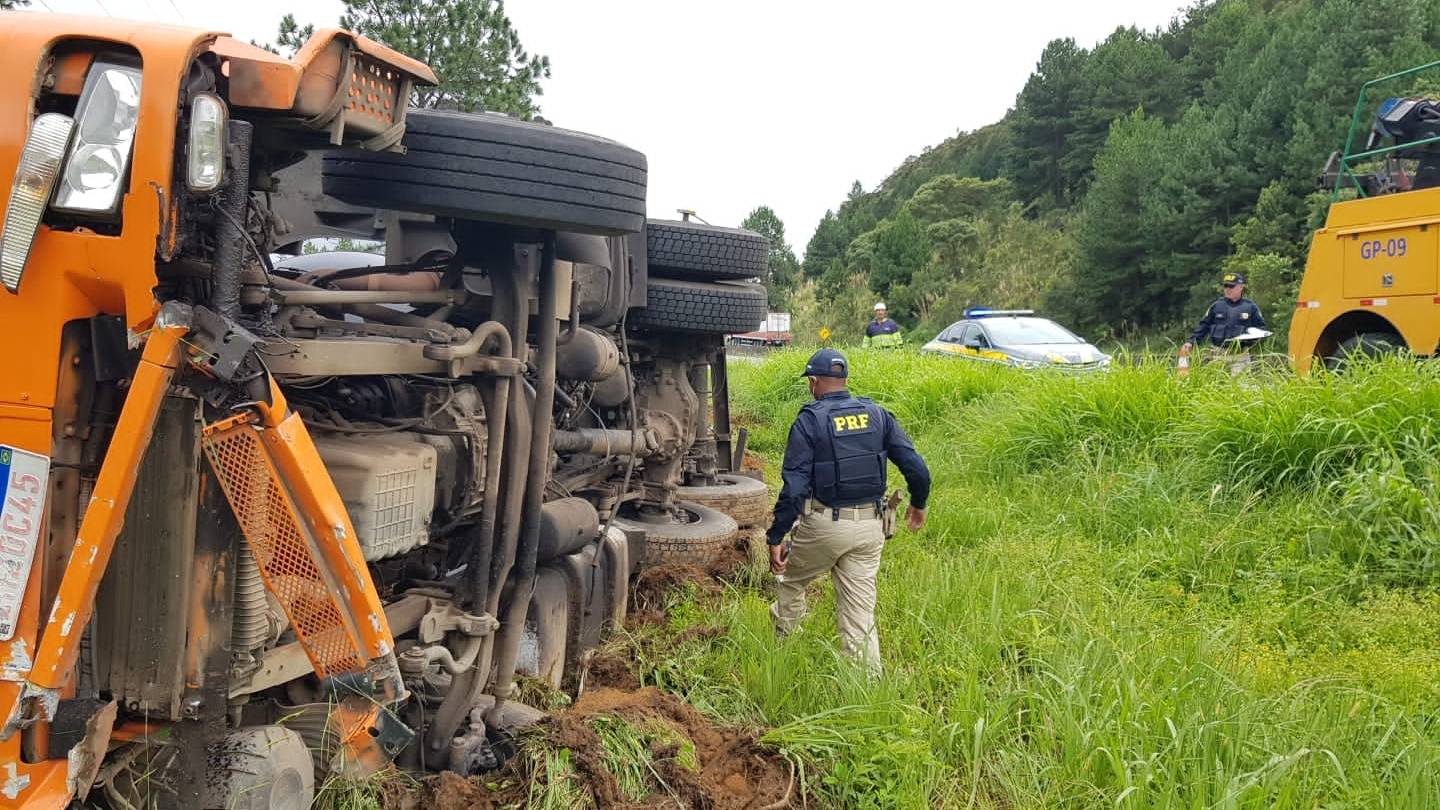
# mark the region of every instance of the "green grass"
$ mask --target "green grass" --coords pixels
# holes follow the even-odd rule
[[[777,643],[768,624],[766,578],[756,575],[729,589],[720,605],[671,612],[685,622],[723,624],[721,639],[681,646],[651,667],[652,678],[714,715],[772,727],[767,739],[803,762],[811,801],[832,807],[1139,808],[1440,808],[1440,579],[1435,560],[1440,534],[1440,364],[1383,363],[1340,377],[1275,374],[1234,379],[1212,368],[1178,379],[1167,363],[1145,364],[1085,378],[1021,373],[938,358],[854,352],[852,387],[890,408],[915,439],[937,479],[927,529],[891,540],[881,572],[879,614],[887,676],[871,684],[836,654],[828,587],[799,635]],[[732,368],[733,411],[774,470],[792,417],[808,396],[798,374],[805,353],[791,352]]]

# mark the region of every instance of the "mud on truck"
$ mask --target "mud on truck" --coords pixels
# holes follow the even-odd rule
[[[646,219],[646,158],[613,140],[500,116],[406,109],[412,88],[436,81],[427,66],[345,30],[322,30],[291,60],[213,32],[113,20],[8,11],[0,15],[0,178],[1,323],[7,341],[0,389],[0,808],[62,808],[74,800],[105,807],[306,808],[326,778],[360,778],[390,766],[475,773],[496,767],[512,748],[508,731],[538,714],[515,700],[517,674],[567,686],[627,607],[628,582],[641,566],[663,561],[706,562],[766,514],[764,485],[736,473],[742,448],[730,437],[722,336],[752,330],[766,317],[764,238],[744,231]],[[383,241],[384,254],[303,254],[302,244],[344,236]]]

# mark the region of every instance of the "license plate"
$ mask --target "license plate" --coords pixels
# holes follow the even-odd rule
[[[39,539],[47,492],[49,461],[46,457],[0,444],[0,641],[10,640],[15,633],[23,600]]]

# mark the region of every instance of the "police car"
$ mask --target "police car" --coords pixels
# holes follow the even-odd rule
[[[985,308],[972,308],[965,311],[965,318],[953,324],[921,348],[922,352],[955,356],[985,362],[999,363],[1018,368],[1058,368],[1071,371],[1089,371],[1109,368],[1111,358],[1083,339],[1051,320],[1034,316],[1033,310],[996,310]]]

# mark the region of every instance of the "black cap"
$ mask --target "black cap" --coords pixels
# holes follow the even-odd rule
[[[804,370],[800,376],[805,377],[830,377],[844,379],[848,377],[848,363],[843,355],[837,349],[820,349],[811,356]]]
[[[1222,275],[1222,286],[1227,286],[1242,285],[1246,283],[1246,278],[1243,273],[1233,272],[1227,272]]]

